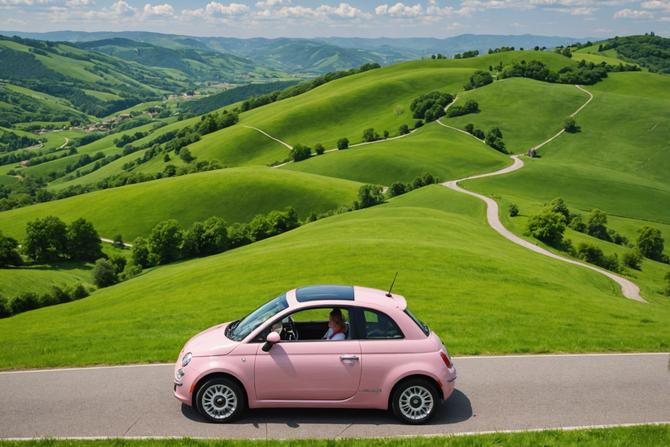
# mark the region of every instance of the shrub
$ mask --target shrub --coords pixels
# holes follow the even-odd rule
[[[89,292],[88,291],[82,284],[79,284],[73,288],[70,292],[70,297],[71,295],[72,300],[76,300],[85,298],[85,297],[89,296]]]
[[[241,223],[235,223],[229,227],[228,230],[229,239],[231,248],[236,248],[248,244],[251,240],[248,225]]]
[[[125,281],[134,277],[138,275],[142,272],[142,267],[138,265],[132,263],[128,263],[125,267],[123,271],[119,276],[120,281]]]
[[[337,145],[338,150],[343,150],[348,148],[349,146],[349,140],[346,138],[342,138],[338,140]]]
[[[308,147],[301,144],[296,144],[291,150],[290,155],[294,162],[302,161],[311,157],[311,148]]]
[[[13,266],[17,266],[22,265],[23,261],[18,251],[19,244],[16,240],[10,237],[4,236],[0,230],[0,267]]]
[[[325,149],[323,145],[319,143],[317,143],[314,148],[316,154],[318,155],[322,155],[325,151]]]
[[[581,259],[587,262],[604,268],[608,270],[618,272],[620,268],[617,255],[613,254],[609,256],[605,256],[601,249],[594,245],[586,243],[581,243],[577,250],[577,256]]]
[[[372,128],[367,128],[363,133],[363,141],[368,142],[370,142],[375,141],[380,139],[379,134]]]
[[[503,139],[503,135],[500,129],[496,127],[496,128],[491,129],[488,133],[485,138],[485,143],[491,147],[503,153],[507,153]]]
[[[131,259],[133,263],[144,268],[150,266],[149,259],[149,246],[148,242],[145,238],[139,237],[134,240],[133,245],[131,252]]]
[[[26,237],[23,248],[26,254],[31,258],[39,262],[47,262],[57,260],[65,253],[68,241],[66,224],[61,220],[54,216],[48,216],[46,217],[29,222],[26,227]]]
[[[444,115],[444,108],[454,100],[453,95],[446,93],[435,91],[420,96],[411,102],[410,109],[413,113],[413,117],[416,118],[424,119],[428,122],[435,120]]]
[[[528,234],[545,243],[551,246],[558,247],[560,246],[563,239],[563,234],[566,228],[565,217],[561,214],[549,210],[545,210],[537,215],[531,217],[528,222]]]
[[[423,126],[424,124],[425,123],[421,120],[417,120],[415,123],[414,128],[417,129]]]
[[[562,198],[558,197],[548,202],[550,203],[545,204],[545,208],[553,212],[558,213],[564,216],[566,223],[570,222],[571,215],[566,203]]]
[[[662,262],[664,261],[664,240],[661,233],[658,229],[649,226],[645,226],[639,230],[639,234],[637,242],[637,246],[642,255],[650,259]]]
[[[629,251],[625,253],[622,257],[622,263],[628,267],[636,270],[640,270],[643,257],[639,250],[632,250],[634,251]]]
[[[111,256],[110,256],[108,260],[112,264],[117,275],[121,273],[124,269],[127,263],[127,259],[123,256],[121,255],[115,254]]]
[[[403,194],[407,192],[408,189],[406,184],[402,182],[396,181],[391,184],[389,188],[389,195],[392,197],[398,196]]]
[[[480,111],[479,106],[477,102],[473,100],[467,100],[464,105],[460,106],[461,105],[455,105],[449,108],[446,113],[448,117],[453,117],[460,116],[472,113],[476,113]]]
[[[37,295],[33,293],[24,293],[14,298],[14,299],[11,303],[11,311],[12,315],[31,310],[39,308],[39,299]]]
[[[187,163],[191,163],[195,158],[191,153],[189,149],[187,148],[183,148],[179,150],[179,155],[182,160]]]
[[[103,258],[99,258],[95,263],[92,273],[93,282],[97,287],[102,288],[118,283],[117,273],[115,267],[109,260]]]
[[[390,133],[389,132],[388,130],[384,130],[383,134],[383,138],[385,139],[389,138]]]
[[[607,224],[607,215],[602,211],[598,209],[593,209],[590,214],[586,224],[586,230],[587,234],[602,240],[609,241],[611,240],[606,226]]]
[[[564,124],[564,130],[569,133],[575,133],[579,131],[580,129],[578,125],[577,127],[576,120],[572,117],[571,117],[567,119],[566,120]]]
[[[485,136],[484,132],[480,129],[474,129],[472,135],[481,140],[485,140]],[[503,147],[504,149],[504,145],[503,143]]]
[[[399,135],[405,135],[410,133],[410,130],[408,125],[406,124],[402,124],[399,128]]]
[[[118,249],[124,249],[125,247],[125,245],[121,234],[117,234],[113,239],[113,247],[117,248]]]
[[[513,203],[511,203],[508,208],[509,213],[510,217],[515,217],[519,215],[519,209],[517,205]]]
[[[465,90],[469,90],[487,85],[493,82],[493,76],[487,71],[481,71],[481,70],[474,73],[470,78],[469,83],[464,86]]]
[[[6,297],[0,295],[0,318],[6,318],[12,315],[12,308],[9,302]]]
[[[82,218],[79,218],[71,223],[67,229],[67,253],[71,260],[88,261],[93,261],[102,255],[100,236],[95,229],[92,223]]]
[[[354,208],[358,209],[367,208],[384,202],[384,197],[382,191],[382,187],[378,185],[367,184],[360,187],[358,193],[358,200],[354,203]]]
[[[586,230],[586,225],[583,221],[582,215],[578,214],[572,214],[571,213],[569,226],[574,230],[580,232],[585,232]]]

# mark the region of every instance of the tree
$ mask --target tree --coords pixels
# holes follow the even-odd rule
[[[26,238],[24,244],[25,253],[31,258],[39,262],[50,262],[58,259],[65,253],[67,245],[67,227],[65,223],[55,216],[48,216],[41,219],[37,219],[28,223],[26,229]]]
[[[71,223],[67,229],[67,253],[71,260],[88,261],[94,261],[102,256],[101,243],[100,237],[92,223],[82,218],[79,218]]]
[[[389,188],[389,195],[392,197],[398,196],[403,194],[407,192],[408,188],[406,184],[405,183],[396,181],[396,182],[392,183]]]
[[[0,230],[0,267],[15,266],[22,265],[23,261],[18,251],[19,242],[10,237],[4,236]]]
[[[571,118],[566,119],[564,126],[565,131],[569,133],[575,133],[579,131],[580,129],[578,125],[577,127],[576,121],[573,117],[569,117]]]
[[[249,232],[249,236],[251,241],[258,241],[266,238],[271,235],[271,226],[266,216],[260,214],[255,216],[249,224],[248,230]]]
[[[592,236],[604,240],[609,241],[611,240],[609,234],[607,230],[607,215],[602,211],[598,209],[593,209],[590,214],[586,224],[586,233]]]
[[[360,209],[370,207],[384,202],[384,197],[382,191],[382,187],[378,185],[366,184],[359,188],[358,195],[358,199],[355,203],[355,208]]]
[[[7,299],[7,298],[1,295],[0,296],[0,318],[6,318],[12,315],[12,309],[11,305]]]
[[[127,261],[126,257],[118,254],[114,254],[109,257],[109,261],[114,267],[116,273],[119,274],[124,270],[127,263]]]
[[[188,231],[185,232],[182,247],[182,253],[185,258],[197,257],[202,256],[203,251],[202,247],[204,239],[205,228],[203,222],[194,222]]]
[[[289,207],[284,211],[272,211],[266,216],[270,227],[270,235],[274,236],[298,227],[300,225],[297,212],[293,207]]]
[[[640,251],[638,249],[626,252],[622,257],[622,261],[624,265],[628,267],[636,270],[640,270],[643,257]]]
[[[551,246],[559,247],[563,240],[563,234],[566,227],[565,218],[562,214],[556,213],[550,210],[543,210],[540,214],[532,216],[528,222],[528,233],[532,236],[546,243]]]
[[[314,148],[316,154],[318,155],[322,155],[325,151],[325,149],[323,145],[319,143],[317,143]]]
[[[201,246],[201,255],[205,256],[220,253],[228,249],[230,244],[228,233],[227,225],[224,219],[220,217],[212,216],[203,222],[204,232],[202,236]]]
[[[349,146],[349,140],[346,138],[342,138],[338,140],[337,145],[338,150],[343,150],[348,148]]]
[[[486,144],[503,153],[506,153],[506,149],[503,140],[503,136],[501,130],[496,127],[491,129],[486,136],[485,141]]]
[[[637,245],[642,255],[650,259],[662,262],[665,260],[664,253],[664,240],[660,231],[656,228],[648,226],[644,226],[639,230],[639,234],[637,242]]]
[[[592,244],[585,243],[581,243],[577,250],[577,256],[581,259],[585,261],[615,272],[620,270],[620,267],[617,255],[613,254],[609,256],[605,256],[601,249]]]
[[[151,254],[155,256],[157,264],[165,264],[180,259],[181,255],[181,247],[183,240],[183,229],[179,223],[174,219],[170,219],[159,223],[152,230],[149,237],[149,250]]]
[[[179,153],[180,158],[185,162],[187,163],[191,163],[195,158],[191,153],[189,149],[187,148],[182,148]]]
[[[97,287],[102,288],[115,284],[119,281],[117,275],[114,265],[108,260],[103,258],[99,258],[95,263],[94,267],[92,271],[93,282]]]
[[[113,247],[119,249],[123,249],[125,248],[125,244],[123,240],[123,238],[121,234],[117,234],[113,239],[113,244],[112,242]]]
[[[509,213],[510,217],[515,217],[519,215],[519,209],[517,205],[513,203],[512,202],[509,206]]]
[[[493,78],[490,72],[486,71],[476,71],[470,78],[469,83],[464,86],[465,90],[469,90],[487,85],[493,82]],[[492,70],[492,67],[489,67],[489,71],[493,71]]]
[[[383,138],[385,139],[389,138],[390,134],[388,130],[384,130],[383,134]]]
[[[400,135],[404,135],[409,134],[410,130],[408,125],[406,124],[402,124],[399,128],[399,133]]]
[[[375,141],[379,139],[379,134],[375,132],[374,128],[369,128],[364,131],[363,136],[363,140],[366,142],[370,142]]]
[[[307,159],[311,157],[311,148],[301,144],[296,144],[291,150],[290,154],[292,159],[296,162],[301,161]]]
[[[471,134],[473,134],[475,128],[474,124],[470,123],[468,123],[464,128],[465,131]]]
[[[550,203],[545,204],[545,208],[549,209],[550,211],[558,213],[563,215],[565,219],[566,223],[570,223],[571,215],[566,203],[561,197],[557,197],[549,202]]]
[[[133,264],[140,266],[143,268],[150,266],[149,257],[150,254],[148,241],[142,237],[137,237],[133,242],[131,253],[131,259]]]

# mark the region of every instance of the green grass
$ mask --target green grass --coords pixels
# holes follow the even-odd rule
[[[388,185],[395,181],[408,182],[428,171],[443,180],[459,178],[472,174],[494,170],[509,164],[509,158],[470,137],[434,123],[421,128],[414,133],[401,139],[372,144],[317,156],[301,162],[285,165],[287,169],[349,179],[358,181]]]
[[[17,447],[159,447],[254,447],[260,444],[270,447],[447,447],[473,447],[477,446],[514,447],[559,447],[569,446],[592,447],[623,447],[636,446],[643,447],[666,446],[670,441],[670,425],[639,425],[641,426],[574,430],[550,430],[531,432],[485,434],[481,435],[453,435],[426,437],[408,437],[357,439],[342,439],[262,440],[236,440],[220,439],[216,440],[192,439],[148,439],[142,440],[120,439],[88,440],[56,440],[48,439],[25,441],[0,441],[0,446]]]
[[[407,297],[411,308],[443,338],[455,355],[493,353],[596,352],[608,351],[666,351],[670,345],[670,303],[641,304],[622,298],[617,286],[599,274],[540,256],[505,241],[485,224],[483,203],[437,185],[408,193],[382,206],[324,219],[276,237],[218,255],[164,266],[147,272],[131,280],[96,292],[85,300],[33,311],[0,321],[0,331],[5,338],[0,364],[6,368],[172,361],[185,341],[193,334],[216,323],[237,318],[278,293],[304,284],[325,283],[355,284],[386,289],[394,272],[400,272],[395,291]]]
[[[112,237],[120,232],[128,241],[140,235],[147,235],[156,223],[173,217],[186,226],[214,215],[224,217],[229,223],[247,221],[257,214],[293,206],[302,218],[313,211],[319,213],[353,203],[360,185],[354,182],[301,173],[257,167],[228,169],[170,178],[94,192],[69,198],[16,209],[0,213],[0,226],[5,234],[22,238],[27,222],[48,215],[55,215],[68,222],[81,216],[92,221],[101,236]]]
[[[466,124],[471,123],[486,132],[495,127],[499,127],[503,134],[507,150],[512,153],[525,153],[528,149],[553,136],[563,127],[564,120],[586,102],[589,96],[570,85],[553,84],[522,78],[509,78],[462,94],[455,104],[462,104],[467,100],[472,99],[478,102],[481,112],[454,118],[443,118],[443,122],[463,130]]]

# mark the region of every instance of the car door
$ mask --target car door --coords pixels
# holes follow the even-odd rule
[[[361,349],[359,340],[346,339],[341,341],[313,340],[282,341],[276,344],[267,352],[262,351],[262,342],[258,347],[255,364],[254,376],[256,399],[262,401],[272,400],[295,401],[313,401],[317,400],[334,401],[348,399],[357,393],[361,375]]]

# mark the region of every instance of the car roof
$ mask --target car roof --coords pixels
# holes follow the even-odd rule
[[[397,308],[404,310],[407,306],[405,298],[401,295],[393,294],[388,295],[387,292],[377,289],[357,286],[339,285],[314,285],[299,288],[289,291],[287,295],[290,307],[304,307],[305,305],[322,304],[329,306],[339,305],[343,306],[360,305],[362,306],[369,305],[376,308]]]

